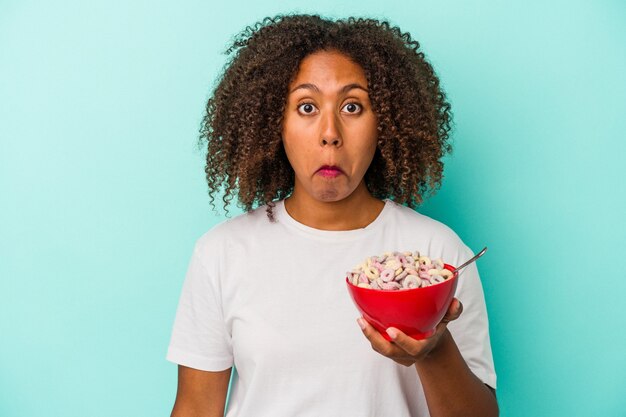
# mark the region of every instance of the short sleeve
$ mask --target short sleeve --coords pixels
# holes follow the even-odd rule
[[[490,341],[488,317],[483,290],[476,263],[471,263],[460,272],[456,296],[463,305],[463,311],[459,318],[451,322],[447,326],[468,366],[477,377],[484,383],[495,389],[496,385],[496,376]],[[467,260],[473,256],[472,251],[464,245],[464,254],[462,259]]]
[[[166,357],[168,361],[196,369],[208,371],[221,371],[233,366],[232,344],[230,335],[224,322],[218,273],[220,268],[211,264],[208,268],[202,261],[200,251],[197,243],[190,260],[179,300]]]

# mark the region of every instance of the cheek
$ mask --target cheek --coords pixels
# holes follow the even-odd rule
[[[294,167],[294,162],[295,164],[294,158],[294,154],[289,144],[289,141],[283,140],[283,144],[285,152],[286,155],[289,162],[292,167],[293,169]]]
[[[283,146],[288,160],[292,168],[296,173],[302,170],[305,159],[305,151],[300,145],[296,144],[297,142],[287,137],[287,139],[283,138]]]
[[[362,147],[362,152],[369,154],[373,154],[377,147],[378,138],[377,123],[375,117],[371,117],[368,123],[364,125],[362,131],[361,129],[360,135],[364,140]]]
[[[360,150],[362,155],[366,156],[364,159],[372,161],[371,160],[376,152],[377,146],[377,138],[373,136],[370,136],[368,143],[364,143]]]
[[[361,173],[365,173],[369,168],[373,160],[375,154],[376,148],[375,143],[373,146],[369,146],[362,149],[360,161],[360,169]]]

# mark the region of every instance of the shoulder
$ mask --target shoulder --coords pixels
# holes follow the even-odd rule
[[[423,236],[427,236],[431,239],[440,240],[443,244],[465,246],[459,236],[452,228],[440,221],[419,212],[413,209],[395,202],[391,201],[392,205],[392,217],[397,227]]]
[[[257,232],[259,228],[268,228],[271,224],[266,213],[266,204],[250,211],[234,216],[214,225],[207,231],[198,237],[195,244],[195,249],[200,253],[209,253],[217,250],[222,247],[228,242],[246,238]]]
[[[423,252],[434,258],[441,258],[451,265],[458,265],[472,256],[472,251],[452,228],[442,222],[406,206],[396,203],[392,201],[392,209],[390,215],[390,221],[389,225],[400,234],[399,241],[403,247],[410,247]]]

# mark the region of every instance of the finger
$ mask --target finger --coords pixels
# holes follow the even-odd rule
[[[407,335],[399,329],[391,327],[386,330],[395,345],[401,348],[411,356],[417,356],[424,348],[427,343],[426,339],[422,340],[417,340]]]
[[[396,348],[388,341],[372,326],[362,317],[356,320],[357,321],[362,330],[362,331],[365,336],[370,342],[373,349],[377,352],[385,356],[390,357],[394,356],[398,353]]]
[[[447,330],[447,326],[448,322],[443,322],[442,320],[436,327],[435,335],[433,335],[433,337],[435,336],[439,337]]]
[[[456,298],[454,298],[449,307],[446,313],[440,322],[446,323],[457,319],[461,314],[463,310],[463,306],[461,302]]]

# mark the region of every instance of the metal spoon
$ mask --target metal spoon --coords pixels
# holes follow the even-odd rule
[[[480,257],[487,251],[487,247],[484,247],[480,252],[458,267],[451,272],[454,274],[461,269],[470,264],[476,260]]]

